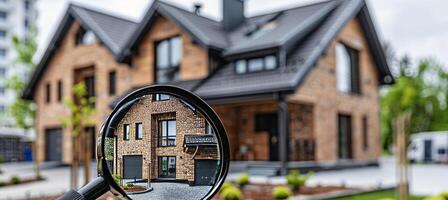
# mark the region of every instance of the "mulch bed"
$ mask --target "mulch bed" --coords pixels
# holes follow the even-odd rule
[[[147,187],[137,186],[132,186],[134,187],[129,187],[129,188],[124,191],[126,192],[140,192],[148,190],[145,188]]]
[[[285,186],[283,185],[260,184],[250,184],[245,186],[242,190],[244,200],[272,200],[272,191],[274,187],[279,186]],[[337,191],[347,190],[350,188],[339,186],[326,186],[306,187],[300,187],[299,191],[293,193],[293,196],[307,195],[311,195],[322,194]],[[213,199],[217,200],[220,199],[218,193]]]

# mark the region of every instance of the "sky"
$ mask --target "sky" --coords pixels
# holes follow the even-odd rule
[[[381,39],[391,44],[395,54],[399,57],[406,54],[412,57],[415,63],[418,59],[431,57],[444,64],[448,64],[448,14],[446,13],[448,9],[448,1],[444,0],[367,0],[369,8],[374,19],[374,22]],[[152,2],[152,0],[38,0],[37,7],[39,14],[36,25],[39,31],[37,40],[39,48],[36,58],[37,60],[41,56],[64,14],[69,3],[73,3],[83,5],[120,16],[138,22]],[[245,0],[246,4],[246,16],[250,16],[290,7],[308,4],[320,0],[283,0],[279,1],[267,0]],[[194,3],[201,3],[203,6],[200,14],[216,20],[221,20],[221,0],[162,0],[187,9],[192,9]]]

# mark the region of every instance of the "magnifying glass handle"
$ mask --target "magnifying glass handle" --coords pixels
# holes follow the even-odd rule
[[[58,200],[86,200],[95,199],[99,197],[110,189],[108,184],[106,182],[103,177],[97,177],[86,185],[81,188],[77,191],[73,190],[71,190],[63,195],[62,197],[58,198]]]

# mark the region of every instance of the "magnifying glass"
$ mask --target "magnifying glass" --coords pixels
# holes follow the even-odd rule
[[[229,166],[229,146],[227,136],[223,124],[217,115],[209,105],[197,96],[183,89],[172,86],[149,86],[137,90],[128,95],[118,103],[102,127],[97,146],[98,172],[98,177],[77,191],[70,191],[59,199],[95,199],[107,192],[110,191],[116,196],[127,199],[211,199],[223,183],[227,174]]]

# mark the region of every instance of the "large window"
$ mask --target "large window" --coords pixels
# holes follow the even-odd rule
[[[129,140],[130,136],[130,125],[128,124],[124,124],[123,127],[123,140]]]
[[[237,60],[235,63],[235,70],[237,74],[243,74],[253,72],[272,70],[277,68],[277,60],[276,56],[272,55],[268,55],[270,56],[260,57],[259,58],[243,59]]]
[[[109,95],[115,95],[116,93],[116,73],[115,71],[111,71],[110,73],[109,71],[109,78],[108,76],[109,82],[109,89],[108,87],[109,91]]]
[[[179,80],[179,68],[182,56],[182,41],[181,37],[172,37],[174,38],[167,39],[156,43],[156,75],[155,79],[157,83],[164,83]]]
[[[176,176],[176,157],[172,156],[163,156],[159,157],[159,177],[162,178],[175,178]]]
[[[159,146],[175,146],[176,144],[176,120],[161,120],[158,125],[159,141]]]
[[[136,126],[135,125],[136,136],[135,134],[136,140],[141,140],[143,137],[143,128],[142,123],[137,123],[135,124]]]
[[[336,65],[337,87],[340,92],[358,94],[360,93],[360,79],[359,62],[359,58],[358,51],[345,45],[339,42],[336,46]]]
[[[166,94],[154,94],[153,97],[153,101],[160,101],[169,100],[170,98],[170,96]]]

